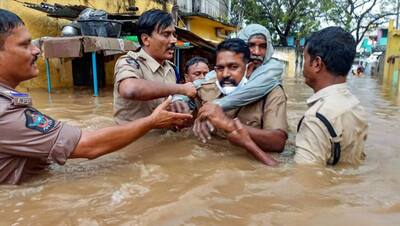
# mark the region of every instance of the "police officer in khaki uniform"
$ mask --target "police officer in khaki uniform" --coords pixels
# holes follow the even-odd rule
[[[217,75],[216,79],[211,79],[203,83],[198,91],[198,95],[204,104],[199,111],[199,118],[195,120],[194,131],[203,141],[206,139],[204,131],[206,126],[211,126],[204,120],[208,118],[213,126],[223,130],[227,133],[230,140],[231,134],[237,129],[235,124],[241,124],[240,127],[245,129],[256,145],[252,145],[249,151],[264,163],[269,165],[273,165],[277,163],[265,152],[280,152],[283,150],[287,136],[286,96],[281,86],[276,86],[272,91],[255,102],[239,108],[228,111],[225,116],[220,107],[217,105],[209,103],[215,99],[229,94],[239,86],[244,85],[248,77],[253,72],[254,66],[253,62],[249,62],[250,56],[250,51],[246,43],[240,39],[229,39],[218,45],[215,70]],[[236,123],[231,119],[236,118]],[[223,118],[223,120],[216,118]]]
[[[36,63],[40,50],[31,43],[31,36],[21,19],[13,13],[6,10],[0,9],[0,183],[17,184],[46,169],[50,163],[64,164],[68,158],[87,158],[92,159],[122,148],[154,128],[164,128],[173,126],[180,121],[190,119],[192,115],[172,113],[165,110],[170,102],[170,98],[155,109],[151,115],[122,126],[117,126],[100,129],[96,131],[84,131],[51,118],[32,107],[32,102],[30,96],[14,90],[21,82],[35,77],[39,74]]]
[[[346,77],[350,70],[356,53],[356,42],[350,33],[346,32],[341,27],[329,27],[313,34],[307,42],[304,51],[304,71],[305,83],[313,89],[315,94],[306,101],[309,107],[298,126],[298,132],[296,138],[296,154],[294,160],[298,163],[330,165],[334,165],[340,162],[352,164],[357,164],[361,163],[365,156],[364,151],[364,145],[367,135],[367,126],[366,113],[360,104],[359,100],[348,90],[346,82]]]
[[[115,69],[114,98],[114,117],[117,123],[122,124],[140,118],[147,116],[161,103],[163,98],[175,94],[180,94],[192,97],[196,95],[196,90],[192,83],[181,84],[177,84],[177,79],[173,64],[169,61],[173,58],[176,40],[174,22],[171,14],[160,10],[151,10],[142,14],[138,22],[138,35],[141,48],[139,52],[130,52],[119,59],[116,64]]]

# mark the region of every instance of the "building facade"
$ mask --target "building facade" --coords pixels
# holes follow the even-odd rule
[[[44,13],[25,7],[21,4],[12,0],[0,0],[0,8],[9,10],[20,16],[31,33],[33,39],[48,36],[50,37],[59,36],[62,28],[71,21],[49,17]],[[93,0],[89,1],[85,0],[47,0],[46,3],[50,4],[77,5],[81,5],[103,10],[112,13],[121,13],[126,12],[127,8],[131,6],[135,6],[139,8],[137,14],[140,14],[145,11],[153,8],[157,8],[171,10],[172,6],[169,2],[162,1],[132,0],[115,0],[111,1],[99,0]],[[73,87],[73,81],[71,59],[48,59],[51,66],[52,85],[54,88],[67,87]],[[43,88],[47,87],[46,72],[45,62],[42,58],[38,60],[38,66],[40,73],[37,78],[21,83],[19,88],[23,89],[30,88]],[[116,59],[112,58],[105,61],[106,84],[113,84],[113,72]],[[25,0],[24,2],[30,2],[35,4],[39,4],[44,1]]]
[[[388,85],[400,92],[400,83],[399,79],[400,69],[400,30],[395,29],[394,22],[392,19],[389,24],[388,33],[388,38],[386,51],[385,56],[384,66],[383,83]]]

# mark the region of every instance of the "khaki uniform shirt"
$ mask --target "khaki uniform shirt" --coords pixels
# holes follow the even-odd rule
[[[31,100],[29,95],[19,93],[11,88],[0,84],[0,183],[16,184],[25,179],[46,169],[50,163],[64,164],[75,148],[80,139],[81,134],[81,130],[50,118],[31,107]]]
[[[334,128],[338,136],[342,138],[340,140],[341,150],[341,154],[339,162],[344,162],[352,164],[359,163],[364,159],[364,145],[367,135],[367,130],[366,113],[361,106],[359,101],[348,89],[346,83],[329,86],[319,91],[308,99],[307,103],[310,107],[306,112],[296,137],[296,154],[294,160],[298,163],[313,163],[325,165],[331,156],[331,150],[330,135],[326,127],[321,120],[316,117],[316,112],[318,112],[327,118]]]
[[[114,118],[118,124],[123,124],[130,121],[150,115],[157,106],[163,102],[163,98],[156,99],[148,101],[139,101],[126,99],[120,96],[119,91],[119,84],[125,79],[131,78],[138,79],[143,79],[151,81],[156,81],[166,83],[176,83],[175,73],[171,62],[165,60],[164,65],[161,65],[142,49],[138,52],[131,52],[119,58],[115,66],[114,101]]]
[[[258,101],[253,103],[230,111],[226,113],[230,118],[237,118],[244,124],[255,128],[264,129],[281,129],[287,133],[288,126],[287,121],[286,103],[287,99],[284,91],[281,86],[277,86],[268,94],[263,98]],[[205,102],[214,100],[221,97],[222,94],[215,83],[217,79],[213,79],[202,84],[202,85],[198,90],[198,95],[201,101]]]

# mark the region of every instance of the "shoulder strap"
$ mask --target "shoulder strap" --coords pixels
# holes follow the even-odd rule
[[[10,100],[12,105],[17,106],[30,106],[32,102],[30,96],[27,94],[15,92],[13,92],[3,88],[0,85],[0,96],[2,96]]]
[[[332,139],[331,140],[331,157],[332,158],[328,159],[327,164],[331,165],[335,165],[339,162],[341,153],[341,148],[339,138],[336,133],[334,128],[327,118],[321,114],[317,112],[316,113],[316,117],[320,119],[326,127]]]
[[[331,143],[331,157],[327,162],[328,165],[335,165],[339,162],[341,153],[340,137],[338,137],[337,133],[336,133],[334,128],[327,118],[320,113],[316,112],[316,117],[324,124],[328,131],[331,137],[330,141]],[[300,120],[297,126],[297,132],[298,132],[305,117],[304,115]]]
[[[299,121],[298,125],[297,126],[297,132],[299,132],[300,127],[305,117],[304,115]]]
[[[8,99],[13,100],[13,98],[9,92],[4,92],[6,91],[2,90],[1,86],[0,89],[0,96],[4,97]]]

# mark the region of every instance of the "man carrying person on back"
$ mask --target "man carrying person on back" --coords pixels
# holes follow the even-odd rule
[[[235,119],[243,123],[243,128],[247,130],[254,143],[247,146],[250,153],[267,165],[273,165],[277,162],[265,152],[281,152],[284,148],[287,137],[286,98],[284,91],[280,86],[276,86],[268,95],[265,95],[254,102],[241,107],[230,110],[226,113],[228,119]],[[228,39],[221,43],[217,46],[215,71],[216,77],[204,81],[198,89],[198,96],[199,102],[204,105],[200,108],[199,112],[217,110],[211,102],[230,95],[233,91],[244,85],[252,75],[255,64],[250,61],[250,50],[246,43],[240,39]],[[195,121],[193,131],[204,141],[211,138],[208,132],[213,130],[206,120],[199,119]],[[233,122],[215,126],[228,132],[227,138],[230,139],[229,130],[235,126]],[[221,109],[219,113],[223,114]],[[224,136],[220,133],[217,134]]]
[[[351,68],[356,52],[356,43],[351,34],[338,27],[328,27],[313,34],[306,43],[304,51],[304,71],[305,83],[313,89],[315,94],[306,100],[309,108],[299,123],[296,139],[296,153],[294,159],[296,163],[305,164],[335,165],[340,162],[352,164],[360,164],[365,157],[364,150],[364,144],[367,137],[367,129],[366,114],[359,101],[347,88],[346,77]],[[226,116],[218,105],[209,104],[206,108],[200,109],[197,120],[207,120],[215,127],[223,129],[229,134],[232,143],[250,150],[254,149],[254,140],[239,120],[234,121]]]

